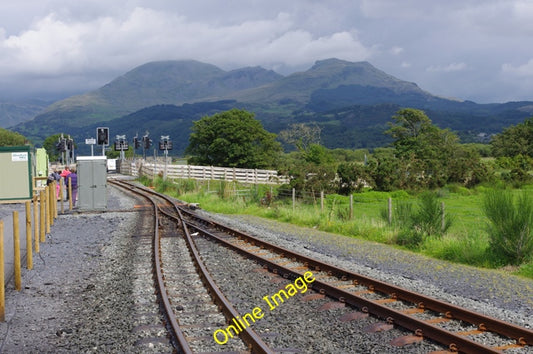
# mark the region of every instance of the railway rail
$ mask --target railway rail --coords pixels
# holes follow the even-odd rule
[[[177,344],[177,349],[184,353],[191,353],[204,350],[196,339],[207,341],[205,336],[186,335],[186,330],[197,330],[202,327],[210,328],[214,326],[213,322],[213,313],[219,308],[226,318],[237,317],[238,313],[224,296],[201,261],[186,225],[180,222],[180,211],[176,202],[168,197],[117,179],[109,181],[110,183],[129,192],[143,197],[151,204],[150,208],[153,210],[154,232],[152,249],[153,255],[154,278],[157,285],[158,294],[170,334]],[[176,295],[175,290],[170,289],[169,284],[176,281],[175,276],[183,276],[188,277],[197,275],[206,289],[199,290],[194,296],[189,291],[188,296],[197,299],[208,292],[216,306],[196,311],[193,317],[200,318],[200,323],[180,323],[176,313],[183,310],[183,306],[176,306],[182,299],[183,294]],[[168,259],[165,263],[161,246],[163,234],[173,234],[179,224],[181,227],[186,246],[191,257],[192,268],[184,272],[183,263],[176,273],[169,271],[174,260]],[[245,344],[243,348],[255,353],[274,353],[250,327],[240,332],[240,337]],[[175,221],[174,225],[163,220],[163,215],[170,220]],[[185,258],[184,254],[179,258]]]
[[[525,328],[461,308],[454,305],[345,270],[280,247],[244,233],[199,216],[193,211],[168,198],[166,199],[177,209],[181,219],[179,223],[184,227],[186,237],[190,238],[190,232],[195,232],[207,238],[213,239],[245,256],[254,260],[270,271],[290,280],[294,280],[305,276],[306,272],[312,271],[316,280],[308,285],[318,293],[308,297],[326,296],[337,300],[341,307],[347,305],[359,309],[343,317],[343,321],[354,320],[371,314],[385,321],[375,326],[376,331],[386,330],[396,325],[410,330],[412,334],[398,338],[390,344],[401,346],[426,339],[433,340],[453,352],[477,353],[481,352],[496,353],[508,350],[530,352],[533,348],[533,331]],[[226,315],[228,319],[237,316],[236,312],[228,311]],[[153,193],[150,189],[135,187],[135,189]]]

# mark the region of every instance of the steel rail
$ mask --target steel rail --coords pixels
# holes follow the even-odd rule
[[[519,346],[533,345],[533,331],[525,328],[484,315],[414,292],[346,270],[339,268],[272,244],[223,225],[201,217],[183,208],[179,208],[184,212],[204,224],[209,225],[231,235],[251,240],[250,243],[262,248],[268,249],[287,258],[294,258],[305,264],[310,270],[324,271],[343,280],[351,280],[379,292],[387,294],[397,299],[416,304],[418,308],[429,310],[444,314],[446,318],[460,320],[474,325],[481,330],[496,333],[515,340]],[[350,293],[321,282],[317,282],[330,296],[352,304],[360,308],[372,309],[372,312],[384,318],[391,318],[393,322],[423,335],[447,346],[457,346],[461,351],[470,352],[478,352],[482,350],[489,352],[499,352],[490,347],[482,346],[478,343],[456,335],[402,313],[360,297],[355,297]],[[281,266],[262,257],[249,252],[189,222],[189,226],[194,227],[200,232],[205,233],[230,247],[248,255],[265,264],[273,271],[281,269],[283,273],[293,277],[301,276],[301,274]]]
[[[162,303],[165,310],[167,320],[169,321],[171,333],[178,342],[183,352],[188,354],[193,352],[189,345],[183,332],[180,327],[178,322],[174,314],[165,286],[161,267],[160,250],[159,223],[159,219],[157,202],[155,201],[149,196],[134,190],[135,187],[129,184],[120,183],[115,180],[113,181],[109,180],[112,184],[127,190],[132,193],[139,195],[148,200],[153,204],[154,223],[155,227],[152,248],[153,246],[153,260],[155,269],[157,286]]]
[[[129,184],[126,184],[138,190],[142,190],[146,193],[157,195],[160,198],[165,200],[173,206],[174,210],[178,215],[178,217],[162,209],[161,212],[167,216],[176,220],[181,224],[185,235],[186,241],[189,251],[193,257],[199,274],[214,300],[226,317],[229,322],[232,318],[236,318],[240,315],[216,284],[216,283],[205,266],[198,251],[195,243],[191,236],[182,214],[181,209],[174,199],[146,188]],[[251,327],[247,327],[239,333],[239,337],[251,348],[252,353],[265,354],[275,353],[260,337]]]

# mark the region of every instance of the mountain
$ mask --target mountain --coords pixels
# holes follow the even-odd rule
[[[286,102],[305,104],[309,103],[312,97],[317,91],[326,90],[335,90],[340,87],[357,85],[363,87],[388,89],[401,95],[415,95],[430,98],[431,95],[423,91],[415,84],[400,80],[376,68],[367,62],[350,62],[337,59],[318,60],[308,71],[293,74],[264,86],[232,94],[231,98],[244,102],[265,103],[276,102],[282,104]]]
[[[19,123],[31,120],[37,115],[45,110],[45,108],[52,102],[32,99],[33,100],[4,101],[5,102],[0,101],[0,127],[9,128]]]
[[[68,126],[77,127],[83,126],[89,123],[110,120],[149,106],[161,104],[173,104],[177,105],[204,100],[208,97],[215,97],[229,92],[241,90],[265,84],[279,79],[281,75],[269,70],[258,67],[248,67],[227,72],[213,65],[194,61],[163,61],[146,63],[115,79],[99,89],[85,94],[71,97],[53,104],[42,114],[36,117],[36,121],[63,122]]]
[[[62,132],[73,135],[78,141],[93,136],[95,126],[113,126],[112,134],[132,136],[133,132],[168,135],[170,131],[181,137],[188,137],[188,129],[193,121],[205,115],[233,108],[240,108],[252,111],[268,130],[276,133],[295,122],[315,122],[321,126],[323,142],[329,147],[376,147],[388,142],[382,133],[387,127],[387,123],[397,110],[403,107],[422,108],[437,125],[457,131],[465,140],[474,139],[477,134],[489,134],[499,132],[505,127],[522,121],[533,113],[533,102],[511,102],[504,104],[478,104],[473,102],[447,99],[435,96],[419,88],[416,84],[398,79],[376,68],[367,62],[350,62],[337,59],[319,60],[308,70],[286,76],[258,67],[250,67],[227,71],[210,64],[193,61],[163,61],[144,64],[118,77],[99,89],[54,103],[33,120],[16,125],[15,130],[38,142],[55,133]]]

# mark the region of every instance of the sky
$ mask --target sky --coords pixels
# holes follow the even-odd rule
[[[436,95],[482,103],[533,100],[533,0],[264,0],[20,0],[16,1],[0,0],[0,99],[18,96],[45,98],[86,92],[100,87],[137,66],[151,61],[191,59],[213,64],[227,71],[248,66],[261,66],[285,75],[309,69],[317,60],[336,58],[351,61],[367,61],[381,70],[400,79],[418,84],[422,89]]]

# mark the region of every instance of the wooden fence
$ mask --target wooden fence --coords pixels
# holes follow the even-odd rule
[[[276,170],[247,169],[209,166],[179,165],[173,165],[169,164],[165,166],[164,162],[157,161],[156,163],[142,160],[137,160],[133,161],[129,160],[119,160],[117,163],[117,172],[137,177],[140,176],[146,176],[152,178],[157,175],[161,175],[171,179],[219,180],[232,181],[251,184],[281,184],[288,183],[288,178],[284,176],[279,176]]]

